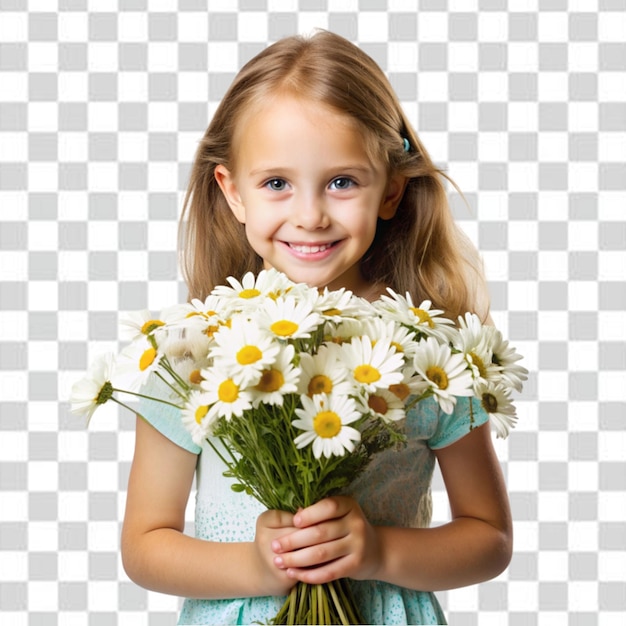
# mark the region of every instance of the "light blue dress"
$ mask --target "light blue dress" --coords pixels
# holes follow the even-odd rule
[[[408,527],[429,527],[432,512],[430,486],[435,463],[433,450],[447,446],[469,433],[471,429],[487,422],[488,416],[474,399],[470,411],[469,398],[459,398],[454,414],[444,414],[433,399],[425,400],[408,413],[404,426],[409,444],[401,450],[387,450],[377,455],[363,473],[351,485],[347,493],[357,499],[370,522],[376,525],[390,525]],[[231,480],[223,477],[224,466],[208,444],[196,446],[181,422],[177,409],[145,400],[141,405],[140,412],[154,427],[179,446],[198,455],[195,515],[195,536],[204,540],[226,542],[253,541],[256,519],[264,509],[256,500],[242,493],[235,493],[230,488]],[[351,581],[353,591],[362,614],[368,624],[447,624],[445,617],[434,593],[410,590],[378,581]],[[263,623],[274,617],[284,602],[284,597],[255,597],[223,600],[185,599],[178,624],[242,624]],[[145,390],[152,396],[156,390],[152,388]]]

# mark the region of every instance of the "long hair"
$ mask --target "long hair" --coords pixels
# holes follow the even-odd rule
[[[351,118],[362,132],[369,157],[383,163],[389,174],[401,174],[409,180],[395,215],[390,221],[379,220],[374,241],[361,261],[361,272],[368,281],[390,287],[400,294],[410,293],[416,305],[426,298],[453,319],[466,311],[474,311],[486,317],[488,310],[487,290],[478,253],[455,223],[448,204],[444,182],[448,177],[435,166],[404,114],[396,95],[383,72],[370,57],[346,39],[326,31],[320,31],[311,37],[292,36],[278,41],[261,52],[242,68],[219,105],[197,150],[181,217],[180,234],[181,265],[192,298],[203,298],[230,275],[240,277],[247,271],[259,272],[264,263],[248,243],[243,225],[234,217],[214,177],[215,167],[220,163],[233,172],[236,168],[236,133],[242,121],[271,98],[281,94],[297,95],[319,103]],[[403,146],[403,137],[411,142],[408,153]]]

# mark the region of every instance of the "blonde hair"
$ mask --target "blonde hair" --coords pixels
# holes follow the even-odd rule
[[[346,39],[326,31],[320,31],[311,37],[292,36],[278,41],[261,52],[242,68],[217,109],[197,151],[181,218],[180,241],[182,268],[192,298],[205,298],[215,285],[223,283],[230,274],[240,278],[247,271],[259,272],[264,264],[248,243],[243,225],[234,217],[214,177],[215,168],[219,163],[234,171],[236,155],[235,135],[241,121],[256,106],[281,93],[294,94],[322,104],[350,117],[362,132],[369,157],[380,159],[390,173],[403,175],[409,182],[392,220],[379,221],[374,241],[360,263],[363,276],[370,282],[387,286],[402,294],[409,291],[416,305],[426,298],[453,319],[467,311],[475,311],[485,318],[488,313],[487,289],[478,252],[455,223],[448,204],[444,182],[449,177],[435,166],[408,121],[392,88],[383,72],[370,57]],[[403,137],[410,141],[410,151],[404,151]]]

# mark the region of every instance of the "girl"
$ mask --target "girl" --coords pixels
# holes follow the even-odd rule
[[[410,292],[415,302],[429,299],[452,318],[469,310],[488,316],[483,277],[476,253],[454,226],[446,200],[442,173],[436,169],[409,124],[384,74],[368,56],[341,37],[322,31],[311,38],[289,37],[267,48],[242,69],[215,114],[197,152],[183,214],[183,260],[191,297],[203,299],[229,276],[274,267],[293,280],[332,289],[344,287],[365,298],[375,300],[389,287],[400,293]],[[254,499],[231,491],[219,461],[207,445],[199,448],[191,440],[176,413],[151,405],[142,411],[150,423],[137,419],[136,446],[129,485],[122,541],[123,562],[129,577],[146,588],[187,597],[179,623],[249,623],[271,619],[296,581],[320,583],[343,577],[351,578],[359,605],[367,623],[446,623],[433,591],[478,583],[498,575],[509,564],[512,541],[511,521],[505,486],[493,448],[486,415],[476,403],[472,429],[468,402],[459,401],[453,415],[440,413],[435,402],[425,401],[407,415],[405,430],[410,443],[401,451],[382,452],[352,485],[348,493],[326,499],[294,515],[279,511],[264,511]],[[452,522],[430,529],[430,482],[436,457],[440,464],[450,501]],[[185,509],[195,473],[197,477],[196,538],[183,535]]]

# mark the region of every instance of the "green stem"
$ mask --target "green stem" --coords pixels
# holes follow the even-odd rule
[[[311,624],[319,624],[320,622],[318,615],[318,591],[319,585],[312,585],[310,590],[311,620]]]
[[[364,620],[361,616],[357,608],[357,605],[348,579],[340,579],[337,581],[341,591],[343,604],[348,614],[348,618],[351,624],[364,624]]]
[[[131,407],[112,396],[111,399],[114,402],[126,409],[132,413],[137,413],[140,417],[146,421],[144,417],[136,412]]]
[[[338,613],[342,625],[349,626],[350,623],[346,617],[336,592],[333,582],[328,584],[328,588],[333,599],[334,605]]]
[[[295,585],[291,590],[289,596],[289,610],[287,618],[287,624],[294,624],[296,623],[295,619],[296,615],[297,601],[298,585]]]
[[[112,391],[115,392],[122,393],[150,400],[164,404],[172,406],[178,409],[181,409],[180,405],[161,399],[150,396],[143,394],[122,389],[112,388]],[[121,404],[119,401],[114,398],[110,398],[115,401]]]
[[[166,355],[164,355],[161,360],[160,364],[163,369],[172,377],[175,383],[188,392],[190,387],[187,383],[175,370],[171,365]]]
[[[163,376],[160,372],[156,371],[156,375],[167,385],[180,397],[184,400],[186,401],[187,400],[187,396],[182,392],[174,385]]]

